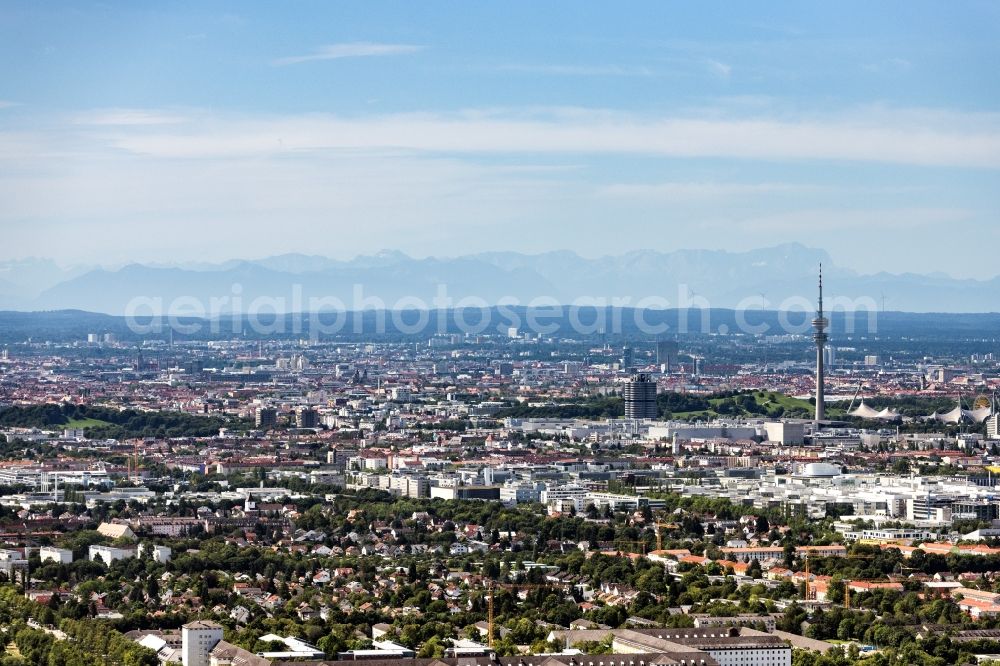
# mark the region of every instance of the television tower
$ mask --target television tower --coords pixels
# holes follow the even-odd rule
[[[824,349],[828,336],[825,330],[829,324],[828,320],[824,317],[822,291],[822,267],[820,263],[819,272],[819,292],[817,316],[812,320],[812,325],[815,330],[813,337],[816,347],[817,354],[816,359],[816,374],[815,421],[822,421],[825,417],[824,390]]]

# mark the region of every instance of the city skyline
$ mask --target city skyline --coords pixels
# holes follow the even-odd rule
[[[252,3],[170,9],[54,3],[10,5],[0,17],[11,36],[0,51],[14,65],[0,79],[0,221],[6,233],[0,260],[42,255],[66,264],[211,261],[299,252],[345,259],[389,247],[417,257],[461,255],[497,249],[529,253],[568,249],[586,257],[695,248],[743,251],[787,240],[827,249],[841,266],[861,272],[942,272],[958,278],[993,278],[1000,140],[996,73],[998,9],[984,2],[947,6],[925,3],[827,8],[794,6],[704,8],[639,5],[629,14],[593,5],[537,8],[527,4],[447,10],[367,4],[362,8],[301,4],[295,12]]]
[[[9,0],[0,9],[0,347],[0,666],[359,666],[853,666],[982,664],[1000,653],[1000,214],[1000,4],[978,0],[815,3],[361,2],[227,0],[175,3]]]

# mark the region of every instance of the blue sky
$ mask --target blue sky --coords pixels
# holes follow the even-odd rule
[[[640,249],[719,248],[742,250],[791,240],[826,248],[838,264],[866,272],[940,271],[961,277],[995,276],[1000,206],[1000,4],[983,2],[789,3],[308,3],[27,3],[7,2],[0,10],[0,224],[5,237],[0,259],[47,255],[67,264],[205,260],[301,252],[347,257],[391,247],[418,256],[447,256],[498,249],[532,252],[566,248],[590,256]]]

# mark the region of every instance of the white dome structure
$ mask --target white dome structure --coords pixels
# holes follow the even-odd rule
[[[869,406],[862,400],[857,408],[849,412],[849,415],[861,418],[870,419],[874,419],[878,417],[879,412]]]
[[[991,416],[993,412],[992,407],[988,406],[973,410],[963,409],[959,403],[956,407],[949,411],[943,413],[935,412],[927,417],[926,419],[948,424],[957,424],[962,422],[981,423]]]
[[[887,407],[877,413],[877,418],[883,420],[888,420],[893,421],[898,420],[902,418],[901,414]]]
[[[887,407],[880,411],[877,411],[869,406],[862,400],[857,408],[849,412],[849,416],[854,416],[859,418],[875,420],[885,420],[892,421],[901,419],[901,414]]]
[[[842,472],[839,466],[828,463],[809,463],[805,465],[799,476],[814,478],[828,478],[836,476],[840,476]]]

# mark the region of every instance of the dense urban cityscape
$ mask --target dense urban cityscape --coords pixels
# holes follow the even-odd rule
[[[977,0],[698,2],[507,2],[3,0],[0,4],[0,385],[0,666],[1000,666],[1000,21],[1000,3]]]
[[[102,331],[6,342],[0,362],[0,489],[5,662],[82,664],[93,650],[123,664],[331,664],[352,660],[404,663],[681,664],[759,665],[850,663],[887,656],[910,663],[935,663],[1000,653],[1000,434],[995,402],[1000,379],[996,337],[974,341],[976,353],[922,355],[920,336],[898,339],[899,358],[873,354],[865,335],[838,336],[822,309],[822,282],[812,335],[691,334],[650,340],[611,340],[605,334],[555,338],[510,328],[503,334],[444,334],[364,341],[256,339],[235,336],[190,340],[170,330],[160,339]]]

